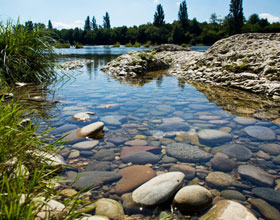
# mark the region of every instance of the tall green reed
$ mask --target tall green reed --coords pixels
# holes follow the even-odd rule
[[[15,24],[8,20],[6,24],[0,23],[0,80],[9,84],[19,81],[24,82],[41,83],[50,82],[57,78],[54,70],[53,51],[51,44],[53,40],[49,36],[48,31],[39,26],[31,30],[29,30],[18,22]]]

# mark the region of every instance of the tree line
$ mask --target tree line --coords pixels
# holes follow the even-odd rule
[[[169,43],[193,45],[203,44],[204,45],[210,45],[222,38],[224,38],[234,34],[256,32],[280,32],[280,22],[270,24],[267,19],[260,18],[257,14],[253,14],[246,20],[243,13],[243,0],[231,0],[229,7],[229,14],[222,19],[219,19],[215,13],[211,14],[209,22],[200,22],[195,18],[189,20],[188,15],[187,2],[185,0],[180,3],[177,20],[170,24],[165,22],[165,15],[164,10],[161,4],[158,4],[154,15],[153,23],[149,23],[138,26],[129,27],[125,26],[111,28],[109,13],[107,11],[103,19],[103,25],[98,25],[94,16],[90,20],[90,16],[87,16],[85,21],[84,28],[66,29],[58,30],[53,28],[50,19],[47,28],[50,32],[52,37],[61,42],[68,42],[72,45],[76,43],[87,45],[111,45],[117,42],[120,44],[133,44],[137,43],[144,44],[148,42],[155,44]]]

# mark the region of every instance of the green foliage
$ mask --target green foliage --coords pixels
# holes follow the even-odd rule
[[[48,22],[48,29],[51,30],[53,29],[53,26],[50,19]]]
[[[188,25],[188,18],[187,5],[186,0],[185,0],[181,3],[180,3],[178,15],[178,18],[179,22],[185,30],[186,30],[186,29]]]
[[[52,48],[51,44],[52,40],[49,36],[49,32],[39,26],[35,28],[31,29],[32,25],[30,21],[26,27],[19,24],[13,25],[11,21],[7,21],[7,25],[0,24],[0,65],[2,68],[0,74],[0,79],[8,83],[13,83],[18,81],[25,82],[31,82],[35,83],[50,82],[56,78],[56,74],[53,69],[53,61]]]
[[[163,8],[161,4],[158,4],[156,10],[155,14],[154,15],[154,20],[153,24],[158,27],[162,26],[165,22],[164,19],[165,17]]]
[[[154,53],[150,53],[142,52],[144,53],[140,53],[138,56],[143,60],[150,61],[154,60]]]
[[[92,30],[97,30],[98,27],[97,26],[96,20],[94,15],[92,18],[91,27],[92,25]]]
[[[64,43],[62,43],[58,41],[56,41],[53,45],[54,47],[59,49],[60,47],[60,49],[63,48],[70,48],[71,46],[72,45],[68,42]]]
[[[112,46],[116,48],[119,47],[120,47],[121,43],[120,45],[120,42],[117,42]]]
[[[133,47],[139,48],[140,46],[141,48],[141,44],[139,42],[135,42],[133,45]]]
[[[126,47],[133,47],[133,45],[130,41],[129,43],[125,44]]]
[[[106,12],[105,16],[103,18],[103,27],[106,29],[110,29],[111,27],[110,22],[110,18],[108,12]]]
[[[87,31],[91,30],[90,19],[88,15],[85,21],[84,30]]]
[[[231,29],[229,30],[231,34],[236,34],[241,33],[241,29],[244,23],[243,6],[243,0],[231,0],[230,7],[229,20],[231,27]]]
[[[83,45],[79,43],[76,42],[75,44],[75,48],[78,49],[84,48],[83,47]]]
[[[146,47],[150,47],[152,45],[151,41],[148,41],[142,46]]]

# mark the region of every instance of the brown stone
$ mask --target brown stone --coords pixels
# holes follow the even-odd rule
[[[115,193],[119,194],[123,194],[129,192],[130,192],[147,181],[151,179],[156,176],[156,174],[154,170],[146,166],[136,165],[134,166],[128,167],[121,170],[120,169],[120,174],[122,174],[122,179],[118,182],[117,183],[115,189]]]
[[[161,151],[161,148],[152,146],[136,146],[132,147],[126,147],[122,148],[122,150],[120,156],[122,158],[135,153],[142,152],[146,152],[146,151],[158,153]]]
[[[179,171],[185,174],[185,179],[190,179],[194,178],[195,174],[195,168],[192,167],[186,164],[174,164],[176,165],[172,165],[168,172]]]

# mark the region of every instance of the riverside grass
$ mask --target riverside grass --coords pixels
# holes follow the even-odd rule
[[[11,84],[17,82],[21,82],[42,83],[51,82],[57,78],[56,73],[54,70],[53,53],[53,49],[51,45],[53,41],[49,36],[48,31],[45,29],[40,27],[36,27],[31,30],[29,30],[18,22],[14,25],[9,19],[5,25],[0,21],[0,80],[4,83]]]
[[[17,220],[26,219],[30,220],[34,219],[40,211],[46,207],[46,203],[52,199],[56,199],[59,194],[55,191],[53,182],[62,167],[52,167],[48,165],[45,160],[33,153],[38,151],[47,152],[51,154],[55,152],[63,144],[59,139],[51,144],[46,132],[40,135],[36,134],[37,126],[29,123],[23,127],[20,123],[25,116],[26,111],[21,109],[19,105],[13,101],[4,102],[3,97],[0,100],[0,219],[11,220]],[[85,209],[89,204],[82,199],[82,194],[86,189],[69,198],[65,199],[63,202],[66,207],[62,212],[55,215],[48,213],[45,219],[77,219],[82,213],[76,210]],[[43,202],[38,202],[38,198],[44,198]]]

